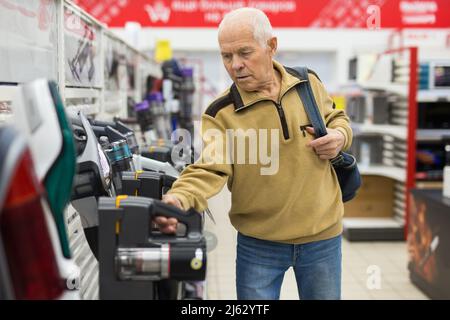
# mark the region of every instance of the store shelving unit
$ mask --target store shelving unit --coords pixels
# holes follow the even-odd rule
[[[144,84],[148,75],[158,78],[162,78],[162,73],[158,64],[152,59],[138,50],[116,35],[87,13],[69,1],[58,2],[60,24],[64,31],[59,33],[60,39],[59,50],[60,64],[59,81],[60,87],[66,90],[72,89],[71,95],[62,94],[66,99],[66,104],[75,109],[82,109],[91,114],[95,114],[100,118],[106,119],[114,116],[127,117],[127,99],[131,98],[135,101],[140,101],[144,93]],[[83,68],[80,74],[74,74],[72,63],[76,67]],[[75,100],[81,101],[86,98],[87,103],[71,103]],[[95,110],[88,111],[89,107]],[[84,65],[80,64],[85,61]]]
[[[102,119],[110,119],[115,116],[126,116],[128,96],[138,102],[144,93],[145,80],[148,75],[158,78],[163,76],[158,64],[151,58],[138,50],[116,35],[104,25],[70,1],[66,0],[53,0],[40,7],[38,3],[26,4],[28,16],[16,11],[3,10],[0,18],[2,40],[0,47],[5,53],[0,65],[2,72],[0,76],[0,102],[7,104],[12,100],[15,87],[21,83],[43,77],[57,81],[61,95],[69,109],[79,110]],[[124,59],[120,63],[122,73],[117,80],[118,85],[109,91],[108,78],[105,74],[107,70],[107,48],[118,48]],[[0,112],[0,121],[7,118],[7,112]],[[134,81],[127,81],[130,74]],[[127,85],[132,82],[133,86]]]
[[[104,120],[111,120],[114,116],[127,117],[127,99],[131,98],[138,102],[145,93],[145,82],[148,75],[161,79],[162,73],[159,66],[154,60],[114,34],[101,23],[70,1],[64,0],[42,1],[42,7],[39,1],[31,1],[17,6],[27,6],[28,15],[22,14],[24,10],[4,9],[0,12],[0,49],[3,54],[0,59],[0,123],[11,119],[10,105],[13,100],[19,84],[43,77],[57,82],[60,93],[68,110],[82,111],[86,114]],[[82,299],[98,299],[98,265],[85,238],[79,214],[70,205],[66,213],[68,232],[71,250],[75,261],[81,270],[80,279],[80,295]],[[123,55],[123,61],[119,61],[119,70],[121,74],[106,74],[110,62],[107,58],[108,48],[118,48],[118,53]],[[116,85],[111,89],[111,78]]]
[[[100,119],[111,120],[114,116],[127,117],[127,102],[128,96],[139,102],[142,98],[146,76],[151,75],[157,78],[162,76],[159,66],[149,57],[143,54],[113,33],[91,16],[69,1],[59,2],[59,17],[64,20],[60,22],[64,32],[59,32],[61,42],[59,46],[60,67],[64,64],[64,70],[60,70],[59,77],[59,86],[63,89],[66,107],[76,110],[81,110],[86,114],[93,115]],[[86,241],[79,235],[83,230],[79,215],[70,205],[66,216],[72,217],[69,223],[71,242],[71,248],[75,258],[80,260],[81,276],[81,288],[80,292],[83,299],[98,299],[98,265],[90,250]],[[85,67],[78,77],[74,73],[69,61],[76,61],[80,56],[79,51],[85,50],[86,60]],[[80,28],[73,30],[69,27],[68,21],[75,21],[75,26],[81,26],[82,34],[80,39]],[[134,88],[129,85],[129,71],[133,78]],[[132,70],[127,69],[128,64],[132,66]],[[91,58],[91,65],[87,63]]]
[[[407,97],[408,95],[408,88],[403,84],[392,83],[372,82],[358,82],[358,85],[362,88],[366,90],[373,91],[373,90],[378,91],[385,91],[390,92],[402,97]]]
[[[374,105],[370,107],[369,117],[352,122],[352,127],[355,139],[378,139],[378,150],[372,150],[378,160],[368,159],[366,155],[359,155],[366,160],[359,162],[359,167],[363,181],[372,177],[384,177],[389,179],[393,184],[391,199],[392,205],[392,213],[387,217],[372,211],[373,217],[364,213],[344,218],[344,235],[350,240],[404,240],[406,236],[406,227],[408,223],[408,198],[409,190],[415,186],[415,153],[417,84],[417,48],[400,48],[380,53],[367,78],[363,79],[356,79],[343,87],[343,91],[350,96],[366,95],[366,99],[373,99],[374,95],[385,95],[389,104],[389,119],[387,123],[374,123],[372,117],[377,111]],[[363,203],[368,203],[372,201],[385,201],[379,194],[376,199],[371,194],[366,200],[362,194],[354,200]],[[371,192],[376,192],[377,188],[381,190],[383,186],[371,185]],[[352,202],[346,204],[346,209],[353,205]],[[387,67],[392,70],[382,70]]]
[[[416,189],[442,189],[443,169],[445,160],[444,147],[446,142],[444,140],[450,139],[450,85],[446,72],[450,67],[449,50],[443,50],[437,54],[425,55],[421,56],[419,67],[419,89],[417,98],[418,106],[418,128],[416,134],[417,152]]]
[[[443,136],[450,135],[450,129],[418,129],[416,135],[417,142],[418,141],[436,141],[441,140]]]
[[[391,179],[404,183],[406,182],[406,173],[402,168],[394,167],[396,166],[380,165],[373,165],[367,166],[359,165],[359,169],[361,174],[364,175],[375,175],[384,176]]]
[[[373,134],[388,135],[399,139],[406,140],[407,134],[407,129],[405,126],[395,125],[379,124],[381,125],[371,124],[367,124],[353,123],[352,126],[353,133],[356,135],[363,134]]]
[[[418,103],[419,102],[433,102],[441,100],[448,101],[450,97],[450,89],[431,89],[426,90],[419,90],[417,98]]]

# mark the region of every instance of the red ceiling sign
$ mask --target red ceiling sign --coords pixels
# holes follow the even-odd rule
[[[256,7],[266,12],[274,27],[301,28],[313,27],[318,28],[366,28],[370,29],[387,28],[450,28],[450,0],[312,0],[236,0],[232,1],[190,0],[108,0],[101,1],[93,0],[75,0],[76,3],[89,12],[96,18],[112,27],[123,27],[127,21],[135,21],[146,27],[216,27],[225,13],[231,10],[245,6]]]

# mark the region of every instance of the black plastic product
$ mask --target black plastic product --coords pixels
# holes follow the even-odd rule
[[[163,162],[167,162],[172,163],[171,154],[172,150],[170,146],[151,146],[147,148],[143,150],[142,149],[141,155],[147,158],[152,159]]]
[[[137,154],[139,153],[139,146],[135,135],[133,130],[128,127],[120,121],[116,121],[112,122],[89,119],[89,123],[90,122],[95,133],[98,138],[107,137],[110,143],[118,140],[125,139],[132,153]]]
[[[125,198],[99,198],[99,217],[100,221],[99,234],[99,241],[100,299],[155,299],[159,298],[155,289],[155,281],[169,279],[182,281],[191,280],[204,280],[206,273],[206,242],[201,232],[202,224],[201,214],[192,209],[186,212],[153,199],[129,196]],[[178,221],[186,226],[186,233],[180,236],[164,235],[156,233],[151,228],[152,220],[154,216],[176,217]]]
[[[161,199],[163,194],[164,194],[170,189],[172,185],[177,179],[173,177],[159,172],[143,171],[137,172],[122,172],[122,194],[128,195],[141,196],[148,197],[156,199]]]
[[[103,166],[109,165],[106,163],[102,163],[101,155],[101,151],[95,136],[87,121],[83,122],[83,120],[87,120],[80,113],[69,118],[72,126],[77,154],[77,171],[74,180],[73,192],[70,200],[74,200],[89,197],[96,197],[109,195],[108,194],[110,183],[110,176],[105,174]]]

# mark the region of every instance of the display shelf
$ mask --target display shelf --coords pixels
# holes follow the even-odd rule
[[[395,187],[392,191],[392,217],[381,219],[377,217],[380,213],[369,211],[353,216],[364,216],[363,220],[345,220],[346,235],[354,240],[398,240],[405,239],[409,204],[408,193],[415,183],[415,146],[417,115],[417,48],[406,47],[391,50],[378,54],[375,63],[364,73],[365,77],[356,77],[365,80],[351,81],[343,87],[343,92],[348,98],[349,116],[353,120],[351,125],[353,130],[354,140],[351,150],[357,159],[364,186],[364,176],[377,176],[392,179],[395,183]]]
[[[418,129],[416,132],[416,140],[419,141],[440,141],[445,136],[449,136],[450,138],[450,129]]]
[[[97,89],[93,88],[73,88],[67,87],[65,91],[65,99],[89,98],[93,98],[98,99],[100,98],[101,91]]]
[[[68,111],[75,112],[81,112],[85,115],[89,116],[99,114],[97,113],[101,110],[100,109],[98,104],[81,104],[77,103],[79,104],[68,104],[66,108],[67,108]]]
[[[359,92],[359,93],[365,90],[368,91],[381,91],[392,94],[395,94],[402,97],[408,97],[408,88],[406,84],[390,83],[388,82],[384,83],[380,82],[362,81],[351,80],[345,84],[340,87],[350,90],[349,92],[354,94]]]
[[[343,218],[343,232],[346,238],[350,241],[400,241],[404,239],[403,232],[405,226],[404,222],[394,218]]]
[[[361,174],[366,175],[377,175],[387,177],[403,183],[406,182],[406,173],[404,169],[395,167],[394,166],[380,165],[372,165],[366,166],[359,164],[358,163],[358,167],[359,169]]]
[[[442,189],[443,187],[443,182],[441,181],[420,181],[416,183],[416,188],[419,189]]]
[[[429,89],[425,90],[419,90],[417,97],[417,101],[420,102],[427,102],[446,101],[450,101],[450,90],[448,89]]]
[[[407,97],[408,95],[408,86],[404,84],[389,83],[371,82],[358,82],[357,84],[362,88],[367,90],[380,91],[386,91],[387,93],[391,93],[396,94],[403,97]]]
[[[388,227],[395,228],[403,228],[404,223],[393,218],[386,218],[382,217],[376,218],[360,217],[362,218],[344,218],[344,223],[345,227],[350,228],[362,227],[365,228],[384,228]]]
[[[380,124],[358,123],[352,122],[353,135],[364,134],[372,134],[390,135],[399,139],[406,140],[407,136],[407,131],[406,127],[397,125]]]

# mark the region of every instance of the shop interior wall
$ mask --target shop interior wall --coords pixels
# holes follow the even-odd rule
[[[398,31],[389,29],[376,30],[360,29],[291,29],[275,28],[274,33],[278,38],[278,52],[276,59],[287,66],[306,65],[317,72],[330,92],[335,92],[341,84],[346,83],[348,78],[348,60],[357,54],[364,53],[377,53],[385,51],[391,47],[408,46],[419,46],[419,59],[445,59],[450,60],[450,29],[412,29],[403,31],[403,35],[400,39]],[[153,51],[157,40],[164,39],[169,40],[175,56],[193,64],[202,70],[201,78],[203,88],[199,103],[203,111],[215,95],[226,89],[230,81],[223,67],[218,50],[217,30],[212,28],[142,28],[135,39],[137,48],[147,51]],[[113,31],[126,38],[128,34],[124,28],[114,28]]]

